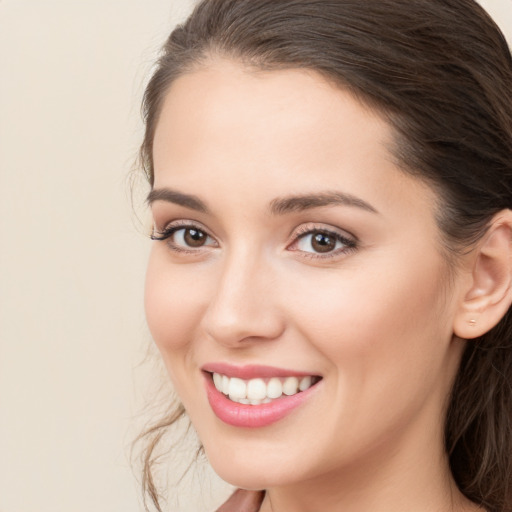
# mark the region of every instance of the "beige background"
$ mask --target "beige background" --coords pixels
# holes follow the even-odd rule
[[[141,365],[149,339],[142,308],[143,275],[148,245],[141,225],[131,211],[127,179],[141,136],[139,105],[144,83],[157,49],[172,25],[189,11],[193,0],[0,0],[0,512],[133,512],[142,510],[137,485],[128,463],[129,444],[142,418],[137,413],[152,391],[151,380],[158,381],[159,366]],[[183,496],[180,504],[173,503],[172,511],[197,512],[218,503],[226,489],[215,479],[204,498],[198,497],[197,487],[186,486],[191,497]],[[512,0],[488,0],[484,2],[512,41]]]

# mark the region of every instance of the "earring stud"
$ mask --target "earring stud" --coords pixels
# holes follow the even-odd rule
[[[476,321],[475,319],[471,319],[469,322],[470,326],[473,327],[476,325]]]

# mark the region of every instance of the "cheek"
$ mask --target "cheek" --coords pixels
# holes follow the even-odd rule
[[[449,309],[446,305],[443,282],[444,266],[435,260],[419,269],[411,259],[398,266],[391,258],[386,265],[365,266],[366,272],[361,272],[354,268],[342,271],[337,276],[327,275],[296,285],[289,296],[302,336],[309,340],[327,363],[325,373],[331,377],[327,381],[331,413],[325,421],[326,438],[338,439],[340,430],[344,432],[344,438],[336,441],[339,453],[352,454],[383,442],[406,425],[422,411],[435,411],[431,416],[437,418],[438,410],[449,391],[452,375],[451,367],[447,365],[451,334]]]
[[[206,305],[204,289],[194,285],[199,277],[193,265],[178,265],[170,263],[164,247],[155,246],[150,255],[146,276],[145,293],[145,307],[147,323],[154,340],[165,359],[168,353],[179,353],[189,348],[191,340],[198,325]]]
[[[310,282],[295,280],[298,284],[290,295],[295,311],[300,312],[300,327],[303,333],[332,364],[340,370],[340,386],[344,386],[342,380],[346,379],[361,386],[399,383],[400,379],[406,378],[412,381],[429,374],[436,365],[440,366],[451,336],[450,312],[445,302],[444,285],[445,268],[441,258],[433,254],[430,262],[424,255],[421,259],[412,254],[406,259],[402,253],[401,265],[391,253],[388,258],[382,256],[375,265],[364,265],[364,270],[356,268],[345,268],[337,275],[315,276],[315,280]],[[422,261],[420,269],[417,261]]]

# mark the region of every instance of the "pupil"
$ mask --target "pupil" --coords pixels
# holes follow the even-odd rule
[[[335,247],[335,241],[328,234],[322,233],[318,233],[313,237],[312,244],[314,251],[324,253],[332,251]]]
[[[201,231],[194,229],[187,229],[184,236],[186,244],[193,247],[199,247],[204,245],[206,238],[205,234]]]

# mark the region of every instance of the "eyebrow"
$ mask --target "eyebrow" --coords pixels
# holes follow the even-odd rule
[[[328,191],[317,193],[291,196],[287,197],[277,198],[270,202],[270,213],[274,215],[283,215],[289,213],[327,206],[339,205],[359,208],[366,211],[377,214],[378,212],[374,207],[365,201],[353,195],[336,191]],[[187,194],[168,188],[152,189],[147,197],[146,202],[150,205],[156,201],[165,201],[207,214],[211,212],[204,202],[195,195]]]
[[[334,191],[328,191],[328,192],[300,195],[274,199],[270,204],[270,210],[273,215],[282,215],[287,213],[304,211],[305,210],[327,206],[339,205],[359,208],[369,212],[377,214],[378,212],[374,207],[365,201],[357,197],[350,194]]]
[[[160,189],[155,189],[151,190],[147,197],[146,202],[150,205],[156,201],[164,201],[176,204],[194,210],[204,213],[209,213],[209,210],[204,202],[194,195],[186,194],[167,188],[162,188]]]

